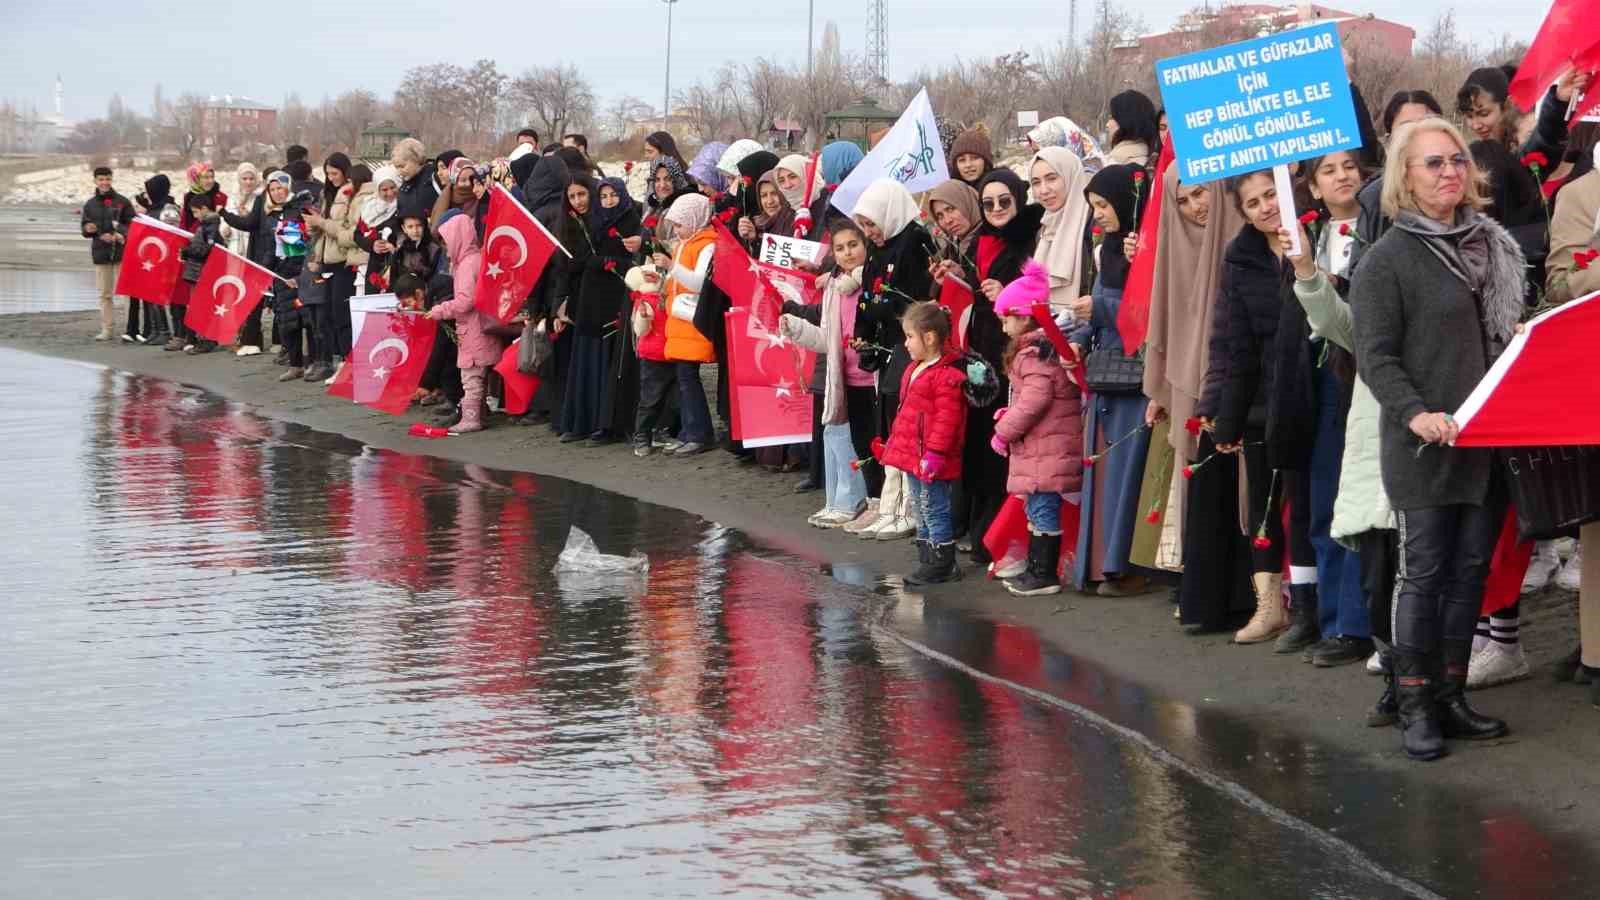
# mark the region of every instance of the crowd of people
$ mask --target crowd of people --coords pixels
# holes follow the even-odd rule
[[[1501,737],[1507,725],[1470,707],[1464,691],[1527,676],[1515,601],[1485,612],[1485,582],[1507,503],[1506,480],[1491,451],[1453,446],[1456,410],[1533,309],[1600,289],[1600,267],[1589,267],[1600,203],[1596,123],[1566,127],[1565,110],[1588,79],[1570,74],[1526,115],[1509,101],[1510,68],[1473,71],[1448,109],[1425,90],[1399,90],[1373,115],[1353,87],[1365,145],[1298,164],[1293,218],[1283,217],[1271,170],[1195,185],[1156,165],[1167,137],[1163,111],[1137,90],[1117,94],[1106,111],[1104,139],[1061,116],[1033,128],[1021,169],[996,164],[996,147],[984,128],[941,127],[951,179],[917,198],[891,178],[872,182],[845,215],[831,197],[864,154],[854,142],[830,141],[814,157],[776,154],[752,139],[707,144],[687,158],[665,131],[646,138],[647,196],[631,196],[624,172],[602,172],[579,134],[546,146],[527,128],[505,157],[485,161],[403,140],[376,171],[333,152],[316,173],[299,147],[278,167],[239,166],[240,197],[222,196],[209,165],[192,165],[180,196],[158,175],[132,203],[110,191],[109,171],[82,216],[101,275],[103,341],[116,329],[109,292],[127,221],[138,208],[193,231],[185,282],[216,241],[283,276],[268,298],[270,332],[258,307],[230,349],[244,357],[276,347],[281,381],[328,382],[351,348],[351,296],[387,292],[453,326],[437,344],[416,400],[456,435],[503,421],[492,367],[529,322],[553,340],[532,408],[509,421],[553,429],[563,443],[624,443],[639,458],[723,451],[776,472],[805,472],[796,490],[823,492],[810,524],[872,540],[912,539],[919,558],[908,585],[956,581],[970,564],[993,565],[1011,593],[1028,598],[1073,588],[1124,597],[1173,583],[1176,625],[1192,635],[1221,631],[1323,668],[1363,662],[1386,683],[1368,723],[1401,726],[1404,752],[1420,760],[1445,754],[1445,740]],[[821,288],[820,304],[784,303],[780,336],[816,352],[810,443],[748,449],[730,436],[725,312],[743,302],[716,287],[719,223],[752,250],[764,234],[805,237],[826,247],[818,264],[797,263]],[[514,320],[503,325],[473,305],[491,185],[501,185],[562,243]],[[1564,564],[1556,541],[1540,542],[1522,588],[1580,587],[1581,643],[1562,669],[1600,694],[1600,589],[1581,569],[1600,528],[1588,524]],[[123,339],[196,354],[218,349],[184,330],[182,298],[168,308],[130,301]],[[1130,272],[1141,254],[1155,255],[1144,346],[1124,346],[1117,320]],[[1009,497],[1021,497],[1029,531],[1024,561],[993,560],[984,540]],[[939,298],[952,277],[972,286],[975,301],[960,335]],[[1153,245],[1138,236],[1158,176],[1161,211]]]

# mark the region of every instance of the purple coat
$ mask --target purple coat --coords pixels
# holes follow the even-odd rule
[[[471,215],[456,215],[440,228],[439,233],[451,263],[454,297],[437,305],[430,311],[438,318],[456,320],[456,336],[458,345],[457,364],[462,369],[495,365],[504,352],[500,339],[484,330],[497,323],[476,309],[475,300],[481,255]]]
[[[1027,342],[1011,362],[1007,372],[1010,383],[1009,405],[994,430],[1009,442],[1008,494],[1067,493],[1081,490],[1083,473],[1082,396],[1042,331],[1036,331],[1025,338]]]

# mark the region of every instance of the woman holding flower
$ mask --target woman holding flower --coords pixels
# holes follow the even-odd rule
[[[623,279],[636,257],[627,245],[639,246],[641,215],[621,178],[606,178],[596,188],[596,200],[589,208],[583,249],[593,248],[584,258],[582,279],[570,294],[567,315],[571,320],[571,360],[567,375],[561,426],[566,440],[586,439],[592,444],[611,442],[631,433],[637,392],[638,365],[636,357],[629,366],[620,346],[628,343],[621,323],[622,311],[627,308],[629,293]]]

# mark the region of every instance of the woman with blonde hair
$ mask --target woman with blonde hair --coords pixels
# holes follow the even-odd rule
[[[1485,205],[1483,180],[1460,132],[1444,119],[1428,118],[1398,131],[1385,168],[1382,207],[1395,224],[1365,256],[1352,284],[1351,299],[1358,367],[1380,406],[1380,456],[1384,488],[1397,514],[1400,566],[1393,611],[1394,666],[1405,753],[1426,761],[1445,755],[1444,738],[1485,739],[1507,734],[1506,723],[1474,712],[1464,695],[1472,641],[1492,552],[1500,529],[1507,496],[1490,450],[1453,447],[1459,429],[1451,414],[1467,397],[1511,339],[1523,310],[1524,259],[1512,236],[1480,212]]]

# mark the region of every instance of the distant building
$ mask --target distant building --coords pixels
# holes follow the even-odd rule
[[[1173,30],[1158,34],[1145,35],[1114,49],[1114,58],[1117,62],[1137,66],[1150,66],[1159,60],[1217,45],[1330,21],[1338,23],[1341,40],[1348,48],[1357,46],[1402,60],[1410,60],[1416,32],[1410,27],[1370,15],[1361,15],[1310,3],[1286,5],[1240,3],[1198,8],[1180,16]]]
[[[808,130],[805,124],[796,119],[786,118],[774,118],[767,130],[766,143],[769,148],[776,150],[792,151],[805,146]]]
[[[201,119],[201,132],[197,139],[197,146],[208,152],[223,152],[247,144],[272,144],[277,136],[277,108],[244,96],[227,95],[209,97]]]

